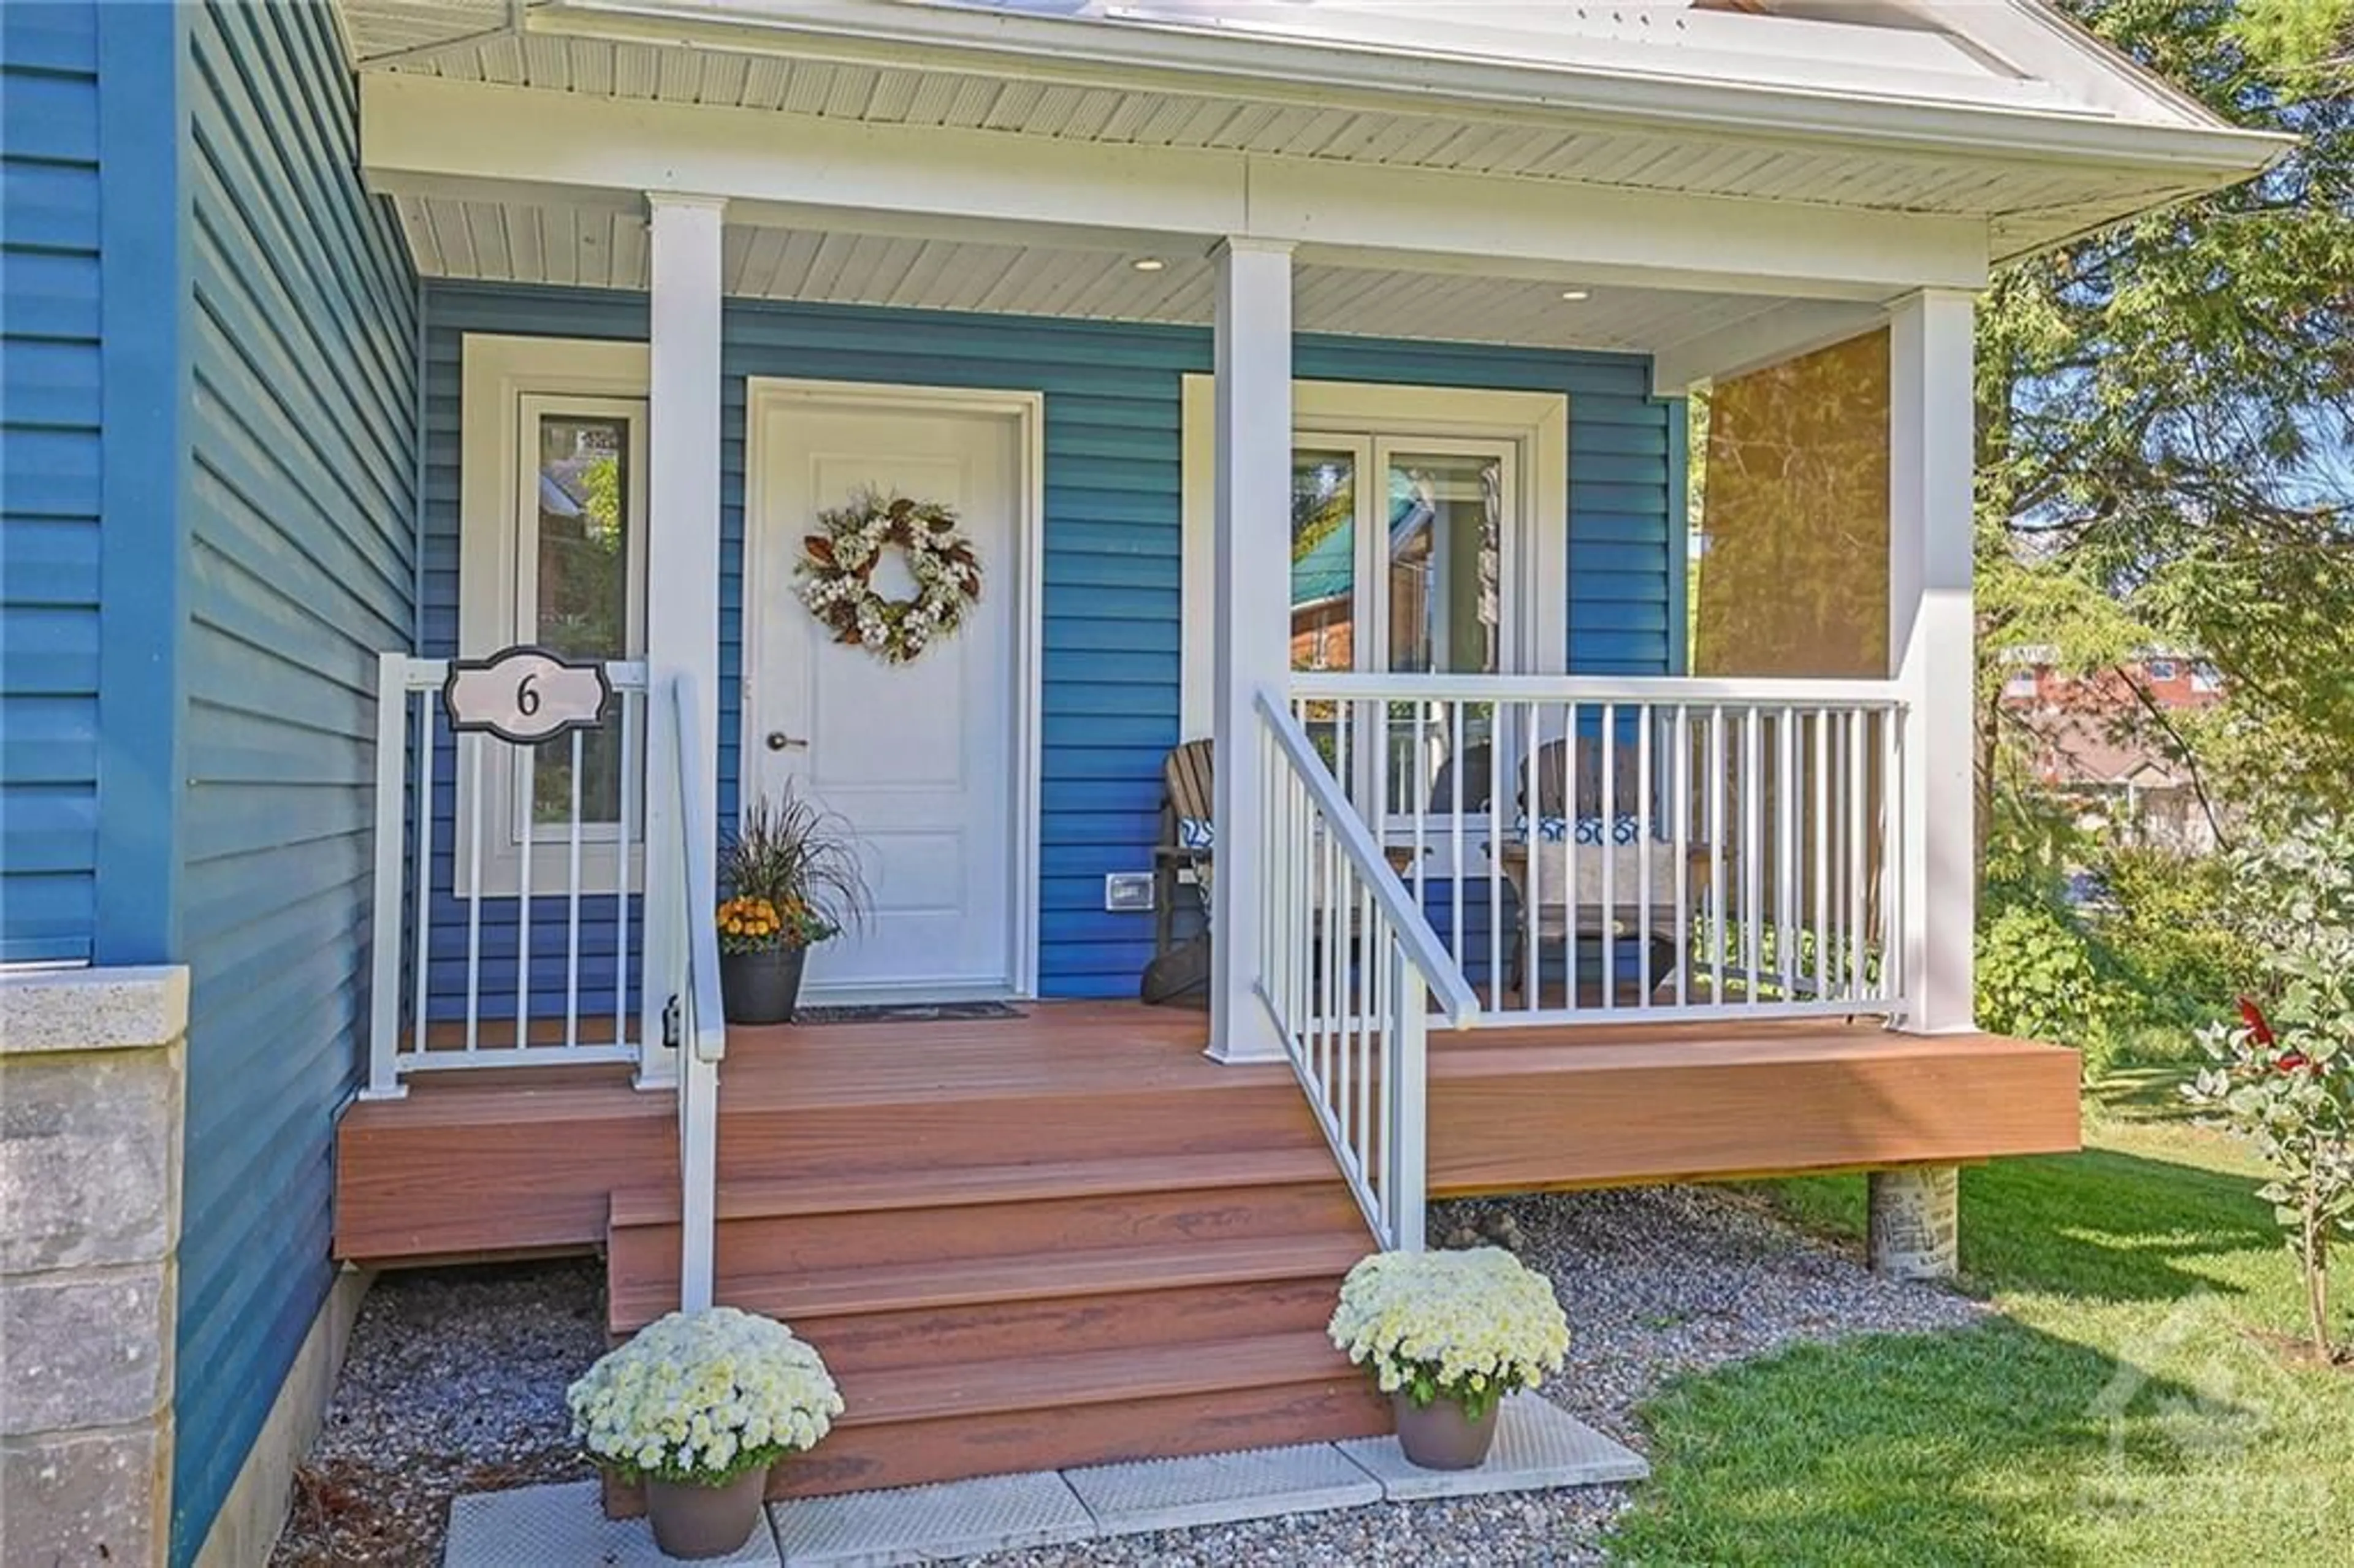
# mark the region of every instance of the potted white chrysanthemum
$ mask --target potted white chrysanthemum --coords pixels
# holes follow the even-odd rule
[[[773,1319],[723,1307],[666,1315],[605,1356],[567,1391],[576,1436],[598,1463],[629,1480],[643,1481],[656,1544],[673,1558],[723,1556],[742,1547],[758,1522],[766,1474],[778,1460],[815,1446],[844,1404],[819,1353]]]
[[[1371,1373],[1381,1392],[1391,1394],[1405,1457],[1418,1467],[1464,1470],[1482,1462],[1493,1437],[1498,1403],[1505,1393],[1535,1387],[1563,1365],[1568,1344],[1568,1325],[1549,1282],[1501,1249],[1485,1247],[1462,1251],[1376,1254],[1363,1260],[1347,1275],[1329,1331],[1333,1343]]]

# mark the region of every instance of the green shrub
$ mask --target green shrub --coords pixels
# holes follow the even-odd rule
[[[1996,1032],[2074,1046],[2085,1051],[2087,1065],[2106,1065],[2112,1047],[2112,1029],[2124,1011],[2117,991],[2105,976],[2085,935],[2059,910],[2041,901],[2001,904],[1988,910],[1978,933],[1977,949],[1977,1008],[1979,1025]]]

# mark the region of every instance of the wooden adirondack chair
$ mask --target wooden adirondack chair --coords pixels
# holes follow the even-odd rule
[[[1214,863],[1214,845],[1206,834],[1213,817],[1213,742],[1204,738],[1182,743],[1165,759],[1160,842],[1154,849],[1155,957],[1142,978],[1140,993],[1148,1003],[1176,1001],[1206,986],[1210,969],[1210,933],[1206,926],[1206,892]],[[1174,918],[1184,872],[1192,870],[1196,895],[1203,900],[1205,926],[1200,934],[1180,945],[1175,939]]]

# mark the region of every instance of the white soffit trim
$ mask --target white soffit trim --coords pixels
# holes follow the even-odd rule
[[[2202,111],[2186,116],[2179,101],[2129,122],[2098,106],[1942,101],[1888,92],[1885,85],[1800,85],[1516,58],[1445,58],[1320,38],[1310,42],[1199,25],[1178,26],[926,3],[846,5],[838,0],[557,0],[524,14],[525,33],[731,48],[880,66],[931,68],[1044,79],[1215,92],[1242,97],[1444,112],[1450,108],[1533,111],[1552,120],[1597,117],[1755,138],[1793,137],[1982,156],[2031,155],[2124,167],[2205,172],[2222,181],[2241,177],[2275,158],[2294,139],[2238,129]],[[2147,97],[2149,84],[2073,28],[2050,30],[2053,46]],[[1975,12],[2016,9],[2009,0],[1972,0],[1940,23],[1968,39]]]
[[[1218,234],[1298,244],[1301,260],[1366,264],[1388,256],[1426,270],[1569,266],[1592,281],[1880,301],[1916,287],[1982,288],[1988,274],[1988,228],[1980,219],[1684,194],[1257,155],[1237,151],[1095,143],[999,132],[864,123],[749,109],[616,101],[535,89],[446,82],[421,76],[367,74],[361,79],[363,166],[373,189],[394,196],[536,192],[551,206],[616,190],[725,190],[732,219],[779,228],[867,228],[875,213],[923,214],[935,222],[1029,224],[1043,241],[1066,228],[1097,237],[1112,228],[1150,244]]]

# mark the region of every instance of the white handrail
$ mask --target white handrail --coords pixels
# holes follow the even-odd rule
[[[1445,703],[1496,701],[1710,705],[1721,704],[1803,707],[1885,707],[1903,701],[1902,688],[1894,681],[1765,677],[1634,677],[1528,674],[1426,674],[1304,671],[1289,677],[1289,692],[1295,699],[1430,701]]]
[[[679,955],[673,996],[677,1017],[678,1094],[682,1192],[681,1309],[694,1312],[712,1306],[715,1285],[718,1066],[726,1053],[725,1017],[717,980],[719,957],[714,916],[716,902],[713,860],[716,841],[716,824],[705,805],[700,766],[703,756],[691,677],[682,673],[671,681],[673,745],[671,761],[677,823]]]
[[[1480,1001],[1416,906],[1299,723],[1283,704],[1262,691],[1257,701],[1262,742],[1257,758],[1267,848],[1258,881],[1263,907],[1256,979],[1257,991],[1278,1027],[1288,1060],[1373,1231],[1386,1250],[1420,1251],[1425,1240],[1426,1190],[1427,1036],[1434,999],[1440,1017],[1456,1028],[1469,1027],[1479,1018]]]

